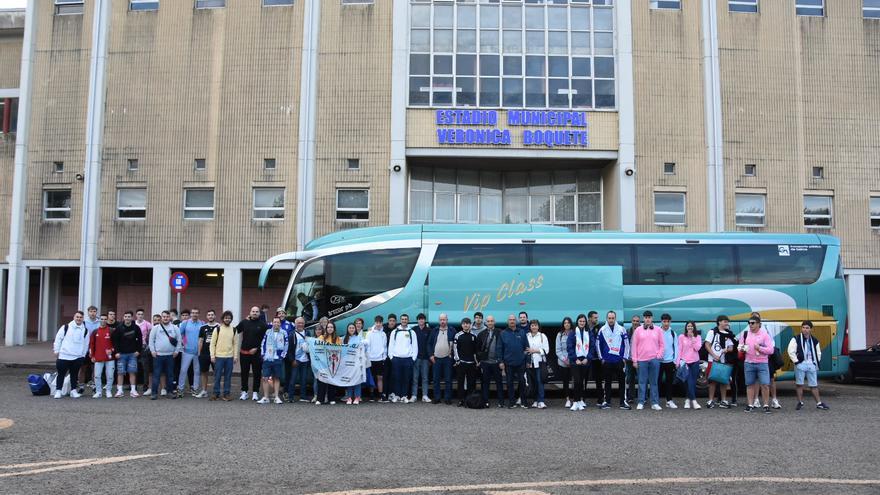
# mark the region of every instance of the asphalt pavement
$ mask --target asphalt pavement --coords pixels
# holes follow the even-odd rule
[[[469,410],[446,405],[365,403],[359,406],[305,404],[259,405],[249,401],[218,402],[189,398],[175,400],[64,398],[32,397],[26,385],[27,370],[0,367],[0,416],[12,422],[0,422],[0,494],[98,493],[325,493],[526,493],[531,495],[581,493],[821,493],[880,494],[877,429],[880,386],[821,383],[830,411],[817,411],[810,400],[803,411],[796,411],[792,384],[780,384],[783,409],[770,415],[732,410],[589,410],[576,413],[564,409],[559,399],[551,399],[548,410]]]

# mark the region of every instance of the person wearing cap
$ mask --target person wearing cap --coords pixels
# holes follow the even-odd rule
[[[639,385],[637,410],[643,409],[647,390],[650,386],[650,396],[653,410],[661,410],[659,403],[658,381],[660,361],[664,354],[664,340],[662,331],[654,326],[652,322],[653,314],[648,310],[643,313],[644,324],[636,330],[633,336],[632,348],[632,359],[638,374]]]
[[[717,362],[725,364],[738,362],[736,350],[738,342],[730,328],[729,316],[719,314],[716,319],[716,326],[707,333],[705,341],[705,348],[708,354],[709,363]],[[708,384],[708,400],[706,406],[710,409],[717,407],[728,409],[733,407],[727,400],[729,386],[710,380]],[[720,402],[714,402],[716,386],[720,392]],[[732,383],[736,384],[734,373]],[[736,397],[735,387],[733,397]]]
[[[804,407],[803,396],[805,381],[810,390],[816,402],[816,408],[822,410],[831,409],[820,398],[817,379],[818,366],[821,360],[821,346],[819,341],[816,337],[812,336],[813,322],[809,320],[802,321],[800,334],[792,338],[787,348],[787,352],[791,360],[795,365],[795,379],[798,402],[796,410],[800,410]]]

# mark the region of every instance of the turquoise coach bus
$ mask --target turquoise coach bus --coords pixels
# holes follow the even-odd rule
[[[685,321],[695,320],[705,336],[719,314],[729,315],[734,332],[743,331],[751,311],[760,312],[766,328],[783,350],[804,319],[811,319],[822,345],[821,376],[839,376],[847,370],[848,360],[841,354],[848,313],[839,242],[835,237],[811,234],[697,233],[651,234],[608,232],[574,233],[563,227],[539,225],[409,225],[352,229],[330,234],[308,243],[304,251],[281,254],[268,260],[261,271],[260,286],[264,284],[271,269],[278,262],[297,262],[283,302],[290,316],[305,316],[308,327],[325,315],[341,329],[359,316],[370,326],[375,315],[423,313],[433,325],[444,312],[452,324],[478,311],[495,316],[502,328],[508,315],[525,311],[553,333],[563,318],[596,309],[602,318],[608,310],[615,310],[621,323],[649,308],[656,316],[665,312],[673,315],[673,329],[680,331]],[[786,379],[794,376],[787,353],[783,352],[784,365],[777,378]]]

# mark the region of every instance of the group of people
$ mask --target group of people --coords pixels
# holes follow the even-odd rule
[[[289,321],[283,307],[270,319],[265,308],[252,307],[247,318],[232,326],[233,314],[225,310],[217,321],[215,310],[208,311],[203,322],[198,308],[182,311],[179,320],[171,309],[145,320],[143,310],[126,311],[119,322],[114,311],[99,315],[94,306],[59,328],[54,345],[58,373],[54,398],[61,399],[65,377],[70,376],[70,397],[79,397],[90,374],[94,375],[94,398],[123,397],[126,378],[130,397],[138,397],[138,375],[143,375],[144,396],[176,398],[183,396],[188,382],[192,397],[230,401],[233,365],[241,364],[241,400],[278,403],[299,401],[320,404],[375,402],[408,403],[418,402],[452,405],[455,375],[457,406],[488,407],[494,382],[497,407],[546,409],[544,385],[550,376],[550,345],[541,323],[524,312],[508,316],[504,328],[496,324],[495,316],[478,313],[462,319],[458,329],[450,325],[446,314],[439,315],[439,326],[431,327],[422,313],[411,326],[408,314],[376,316],[371,328],[359,317],[342,331],[324,317],[307,331],[302,316]],[[629,410],[635,398],[635,408],[661,410],[661,393],[667,408],[678,408],[673,397],[677,380],[685,383],[684,409],[701,409],[696,397],[696,382],[703,371],[699,353],[705,352],[711,367],[714,362],[734,367],[728,383],[709,382],[708,409],[737,407],[737,373],[741,364],[747,389],[747,413],[761,407],[765,413],[782,407],[775,395],[775,374],[782,362],[771,336],[763,327],[758,312],[751,315],[748,329],[734,336],[728,316],[720,315],[704,340],[694,321],[688,321],[678,334],[672,327],[670,314],[661,315],[661,324],[655,327],[651,310],[633,318],[628,329],[618,322],[616,313],[610,310],[602,323],[596,311],[564,319],[556,336],[554,374],[561,383],[566,407],[573,411],[587,409],[587,383],[595,381],[598,409],[611,408],[614,381],[618,384],[619,408]],[[340,389],[317,379],[310,366],[309,336],[327,344],[362,345],[372,380]],[[818,409],[829,409],[818,394],[817,373],[821,356],[819,341],[812,334],[812,322],[804,321],[799,335],[792,338],[786,351],[794,364],[799,410],[803,407],[804,384],[810,388]],[[213,389],[208,391],[208,371],[214,369]]]

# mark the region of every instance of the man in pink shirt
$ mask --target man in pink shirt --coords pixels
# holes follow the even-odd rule
[[[774,352],[774,343],[767,331],[762,328],[760,318],[754,316],[748,319],[749,330],[745,332],[739,344],[739,351],[745,354],[745,365],[744,370],[748,404],[744,412],[752,412],[754,408],[753,404],[757,396],[759,386],[763,400],[763,409],[766,414],[770,414],[769,395],[770,376],[768,362],[768,356]]]
[[[633,364],[637,371],[639,384],[637,410],[643,409],[646,397],[646,390],[649,385],[653,410],[661,410],[659,403],[658,379],[659,375],[660,361],[664,353],[664,340],[662,330],[658,327],[654,327],[652,321],[653,315],[651,311],[647,310],[643,313],[644,324],[636,329],[632,337],[632,358]]]

